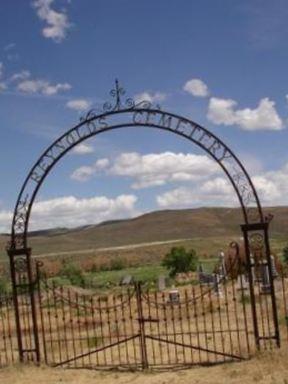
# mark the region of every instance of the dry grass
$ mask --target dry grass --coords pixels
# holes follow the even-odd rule
[[[221,384],[225,383],[238,384],[253,384],[257,383],[268,384],[288,384],[288,352],[287,347],[273,352],[266,352],[257,356],[246,362],[225,364],[213,367],[202,367],[173,372],[166,372],[160,373],[154,372],[140,373],[142,372],[130,373],[100,372],[88,370],[76,370],[54,369],[45,367],[23,366],[18,365],[0,370],[0,381],[4,384],[28,384],[32,383],[45,384],[58,384],[62,383],[77,384],[90,384],[100,382],[103,384],[110,384],[114,383],[121,384],[143,384],[149,382],[149,384],[182,384],[187,383],[208,384]]]

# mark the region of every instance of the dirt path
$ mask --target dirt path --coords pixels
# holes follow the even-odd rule
[[[248,384],[252,383],[275,384],[288,384],[288,366],[287,362],[288,354],[288,350],[283,350],[266,353],[246,362],[219,365],[214,367],[205,367],[189,369],[176,372],[150,373],[141,373],[101,372],[85,370],[76,370],[54,369],[43,367],[37,368],[33,366],[18,366],[7,368],[0,370],[0,382],[4,384],[29,384],[33,383],[42,384],[93,384],[97,383],[106,384],[147,384],[223,384],[227,383],[236,384]]]
[[[88,249],[72,251],[65,251],[54,253],[48,253],[35,255],[33,256],[38,258],[36,259],[58,256],[78,254],[80,253],[83,254],[88,254],[98,252],[112,251],[123,250],[135,249],[139,248],[155,246],[159,245],[163,245],[177,243],[187,241],[192,239],[177,239],[175,240],[159,241],[142,243],[127,245],[111,247],[105,247],[92,249]]]

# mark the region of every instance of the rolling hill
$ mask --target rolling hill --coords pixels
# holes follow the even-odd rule
[[[156,242],[164,242],[172,240],[189,239],[194,240],[198,239],[210,241],[214,238],[230,239],[241,237],[241,232],[239,224],[243,222],[241,211],[237,208],[198,208],[196,209],[174,210],[167,210],[151,212],[132,219],[110,221],[95,225],[89,225],[72,229],[60,228],[38,231],[30,233],[30,243],[33,248],[33,254],[42,254],[85,250],[109,247],[116,247],[137,244]],[[271,223],[271,237],[275,239],[288,240],[288,207],[271,207],[265,209],[265,214],[270,213],[275,216]],[[7,257],[4,248],[9,238],[8,234],[0,236],[1,256]]]

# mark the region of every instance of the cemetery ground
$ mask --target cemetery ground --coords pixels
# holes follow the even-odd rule
[[[260,353],[248,361],[237,363],[224,364],[212,367],[199,367],[178,371],[156,372],[102,372],[82,369],[74,370],[70,370],[59,368],[49,368],[44,366],[38,367],[26,365],[22,366],[18,365],[11,367],[0,369],[0,379],[1,383],[10,384],[28,384],[36,382],[39,384],[90,384],[98,382],[105,384],[111,384],[116,382],[119,384],[129,383],[138,384],[143,384],[148,382],[151,384],[185,384],[189,383],[206,384],[221,384],[225,383],[236,384],[252,384],[256,383],[265,384],[288,384],[288,364],[287,366],[288,352],[285,345],[282,349],[275,351],[267,351]]]

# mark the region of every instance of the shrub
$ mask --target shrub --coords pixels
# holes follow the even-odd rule
[[[288,265],[288,245],[286,245],[283,249],[282,251],[282,255],[284,263],[287,265]]]
[[[162,265],[166,267],[169,271],[169,275],[174,278],[177,273],[183,273],[191,271],[196,271],[197,267],[198,258],[196,254],[195,250],[192,249],[188,251],[183,247],[172,247],[169,253],[165,255],[164,259],[162,261]]]
[[[116,259],[112,259],[110,263],[110,270],[123,270],[125,267],[125,262],[120,258],[114,258]]]
[[[70,262],[69,263],[65,263],[59,273],[59,275],[63,277],[68,279],[72,285],[74,285],[84,287],[85,285],[85,278],[83,273],[81,269],[76,265]]]
[[[8,289],[8,285],[9,285],[7,280],[4,278],[0,277],[0,294],[3,294],[7,293]]]

